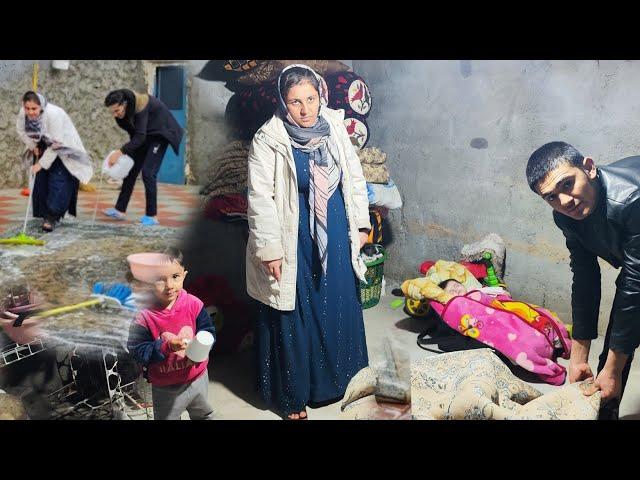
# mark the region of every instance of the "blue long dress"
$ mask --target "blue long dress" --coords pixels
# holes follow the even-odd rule
[[[358,281],[352,268],[347,216],[341,187],[337,188],[328,201],[328,261],[326,277],[323,273],[317,247],[310,234],[308,193],[309,189],[309,154],[294,148],[299,195],[299,224],[297,254],[297,274],[295,311],[280,311],[259,303],[256,330],[259,384],[264,400],[286,414],[299,412],[306,406],[323,405],[342,399],[348,383],[357,372],[368,365],[368,358],[361,304],[358,295]]]
[[[54,161],[47,171],[44,167],[35,176],[32,196],[33,214],[34,218],[42,218],[57,221],[64,216],[67,211],[73,216],[77,216],[77,201],[79,185],[79,180],[72,175],[65,166],[60,158],[56,157]],[[43,141],[38,145],[43,153],[47,148]]]

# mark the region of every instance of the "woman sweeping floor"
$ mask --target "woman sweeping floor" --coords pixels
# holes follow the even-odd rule
[[[42,229],[46,232],[52,231],[59,220],[67,213],[76,216],[77,196],[80,182],[88,184],[93,174],[93,167],[89,156],[71,119],[63,109],[47,102],[44,96],[29,90],[23,96],[21,108],[16,121],[16,127],[18,134],[28,149],[33,152],[34,163],[31,167],[31,174],[35,175],[33,190],[33,215],[37,218],[43,218]]]

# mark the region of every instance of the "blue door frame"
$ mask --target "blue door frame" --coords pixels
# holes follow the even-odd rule
[[[173,150],[171,146],[168,147],[158,174],[158,181],[162,183],[180,184],[185,185],[185,141],[187,133],[186,130],[186,104],[187,100],[186,89],[186,70],[184,66],[178,65],[170,66],[157,66],[156,69],[154,95],[166,104],[176,120],[185,131],[183,138],[181,142],[178,155]]]

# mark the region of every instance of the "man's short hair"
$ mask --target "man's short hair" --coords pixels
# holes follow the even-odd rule
[[[537,149],[530,157],[527,164],[526,171],[527,182],[532,190],[537,193],[536,188],[539,182],[545,178],[547,174],[558,167],[563,164],[568,164],[579,167],[583,165],[584,156],[578,150],[568,143],[559,141],[555,141],[546,144]]]

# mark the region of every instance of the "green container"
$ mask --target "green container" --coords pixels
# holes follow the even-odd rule
[[[383,257],[370,262],[365,262],[367,269],[365,276],[367,283],[360,281],[360,296],[363,310],[373,307],[379,303],[381,294],[384,269],[384,263],[387,257],[386,252],[382,246],[377,245],[377,249],[378,253],[382,253]]]

